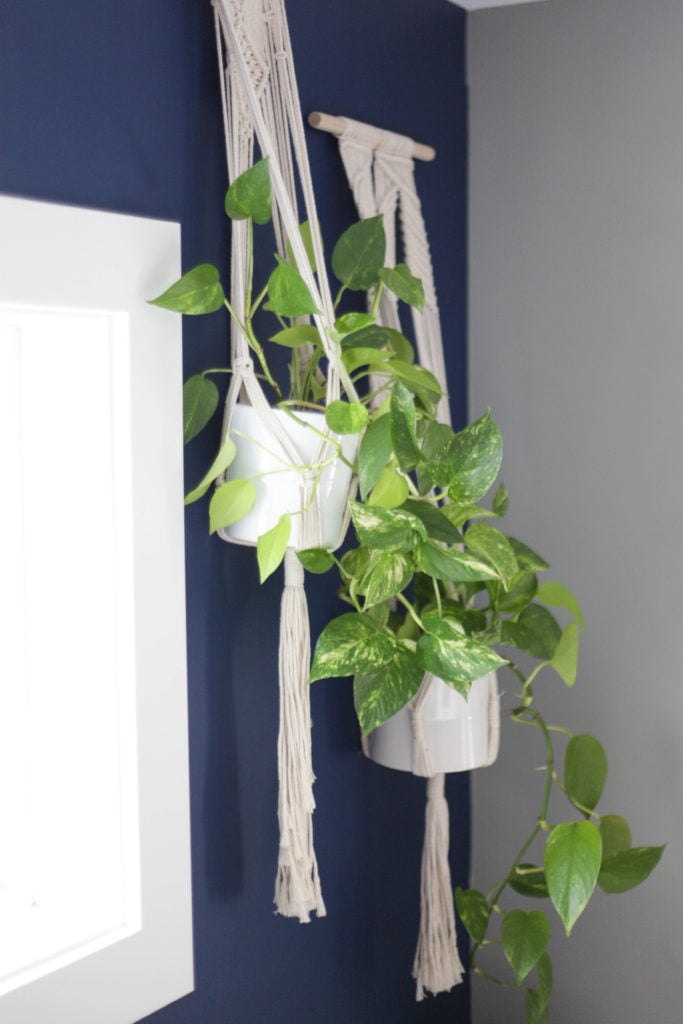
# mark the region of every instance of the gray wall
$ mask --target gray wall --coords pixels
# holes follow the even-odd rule
[[[680,1021],[682,871],[683,703],[680,663],[683,560],[683,406],[683,4],[678,0],[553,0],[542,4],[480,12],[469,17],[471,170],[470,327],[470,409],[474,417],[490,404],[506,439],[503,478],[511,492],[510,528],[553,562],[553,574],[580,595],[587,621],[578,683],[570,694],[551,673],[535,687],[552,718],[599,736],[607,748],[610,770],[604,805],[632,821],[635,844],[669,841],[663,863],[643,887],[623,896],[603,897],[587,910],[568,943],[554,927],[556,994],[550,1019],[555,1023]],[[518,818],[532,817],[542,780],[531,772],[542,756],[529,730],[507,723],[499,766],[475,774],[474,883],[486,887],[507,870],[506,858],[525,835]],[[481,984],[475,986],[474,1023],[524,1020],[518,995]],[[507,678],[508,707],[516,684]]]

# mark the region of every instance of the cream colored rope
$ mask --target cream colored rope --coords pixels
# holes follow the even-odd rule
[[[352,401],[358,396],[341,359],[332,332],[335,316],[324,262],[283,0],[213,0],[220,76],[228,174],[231,181],[253,163],[255,139],[263,156],[268,156],[273,196],[273,218],[278,251],[284,256],[287,245],[320,313],[314,317],[328,361],[326,396],[328,403],[344,394]],[[294,551],[288,550],[285,561],[285,585],[281,608],[279,672],[280,680],[280,727],[278,745],[280,843],[274,901],[279,912],[307,923],[312,912],[325,915],[313,842],[312,817],[314,807],[309,685],[310,651],[308,616],[302,572]],[[245,337],[233,324],[231,339],[232,377],[225,403],[224,430],[229,432],[236,402],[247,399],[268,431],[272,448],[284,464],[299,469],[301,529],[301,547],[322,546],[322,509],[315,474],[300,471],[305,464],[321,464],[330,450],[329,431],[323,428],[310,459],[304,459],[271,408],[258,379]],[[247,239],[245,223],[233,222],[231,240],[231,297],[238,316],[243,314],[247,270]],[[298,187],[303,197],[319,274],[312,272],[299,230]],[[340,525],[339,543],[343,539],[349,516]],[[219,532],[223,539],[231,540],[226,531]]]

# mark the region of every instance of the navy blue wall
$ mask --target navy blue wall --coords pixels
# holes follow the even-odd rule
[[[196,992],[147,1019],[155,1024],[211,1024],[466,1022],[469,1012],[467,988],[416,1005],[410,974],[416,936],[424,784],[410,776],[384,770],[361,758],[348,681],[317,683],[313,689],[316,845],[329,917],[305,926],[273,915],[272,894],[276,857],[277,622],[280,580],[257,587],[253,552],[208,538],[204,508],[192,507],[187,514],[188,639],[196,963]],[[184,267],[206,260],[225,264],[226,227],[221,211],[225,181],[210,3],[206,0],[4,0],[0,7],[0,191],[182,221]],[[462,424],[465,413],[465,167],[464,14],[444,0],[354,0],[330,4],[290,0],[290,24],[304,112],[319,109],[377,123],[437,146],[438,161],[417,169],[437,275],[455,419]],[[355,217],[332,137],[309,131],[309,143],[324,232],[330,241]],[[186,323],[186,373],[226,360],[221,318]],[[465,880],[469,829],[467,778],[450,778],[455,880]],[[314,578],[310,586],[314,634],[337,603],[329,580]],[[187,449],[187,482],[197,482],[216,438],[199,436]]]

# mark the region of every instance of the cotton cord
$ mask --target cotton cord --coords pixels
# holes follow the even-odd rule
[[[283,0],[213,0],[228,175],[232,181],[253,163],[256,139],[262,156],[268,157],[273,197],[273,221],[278,252],[284,257],[287,246],[319,312],[314,317],[328,361],[326,403],[344,396],[354,402],[358,394],[343,363],[334,330],[335,316],[331,290],[326,274],[289,36]],[[325,915],[313,842],[312,815],[314,807],[309,685],[310,637],[302,568],[292,548],[285,557],[285,587],[282,595],[279,655],[280,721],[278,741],[280,841],[275,896],[277,912],[307,922],[312,912]],[[269,444],[285,466],[290,466],[299,480],[299,508],[292,511],[301,516],[302,547],[323,546],[322,512],[315,474],[300,471],[307,462],[319,464],[331,455],[330,431],[323,426],[311,459],[304,459],[272,408],[261,386],[244,333],[231,321],[231,379],[225,402],[223,425],[224,434],[230,430],[236,402],[249,402],[269,433]],[[248,262],[247,223],[231,222],[231,299],[238,318],[243,321]],[[303,218],[309,221],[318,274],[312,271],[298,225]],[[349,522],[348,511],[340,526],[337,547],[342,541]],[[297,196],[301,195],[307,216],[299,216]],[[218,533],[223,539],[235,542],[225,530]]]
[[[464,971],[457,949],[454,904],[448,863],[449,830],[448,807],[444,794],[445,776],[441,773],[428,780],[425,819],[425,836],[421,872],[421,900],[422,910],[420,928],[412,975],[416,982],[416,999],[420,1002],[428,991],[434,994],[447,991],[462,982]]]
[[[274,902],[278,913],[309,923],[311,911],[320,916],[326,915],[314,848],[312,816],[314,811],[311,733],[310,690],[307,678],[310,664],[310,639],[307,604],[304,591],[304,572],[295,552],[290,548],[285,555],[285,585],[281,601],[280,680],[280,726],[278,740],[278,761],[279,783],[278,815],[280,831],[280,841]]]

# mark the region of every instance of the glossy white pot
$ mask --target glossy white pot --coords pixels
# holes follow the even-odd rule
[[[286,469],[282,457],[278,457],[278,446],[252,406],[237,403],[233,411],[230,433],[238,451],[226,474],[226,479],[252,479],[256,490],[256,502],[248,514],[222,532],[231,540],[254,545],[260,536],[276,525],[281,515],[286,512],[293,513],[290,546],[297,548],[302,546],[301,516],[296,514],[301,506],[301,474],[295,470]],[[319,546],[334,548],[342,541],[341,528],[349,495],[352,471],[349,465],[337,458],[322,470],[316,490],[316,499],[319,503],[322,530]],[[315,411],[295,410],[298,422],[284,411],[275,409],[274,414],[300,454],[302,466],[310,465],[320,441],[319,432],[326,431],[324,415]],[[357,435],[332,435],[333,439],[341,444],[345,457],[353,463],[358,441]]]
[[[443,773],[466,771],[493,763],[498,751],[498,692],[496,676],[492,674],[473,681],[468,700],[440,679],[433,678],[421,706],[422,730],[430,772],[417,770],[417,774]],[[416,764],[414,730],[411,707],[407,706],[370,734],[368,742],[368,756],[380,765],[414,773]]]

